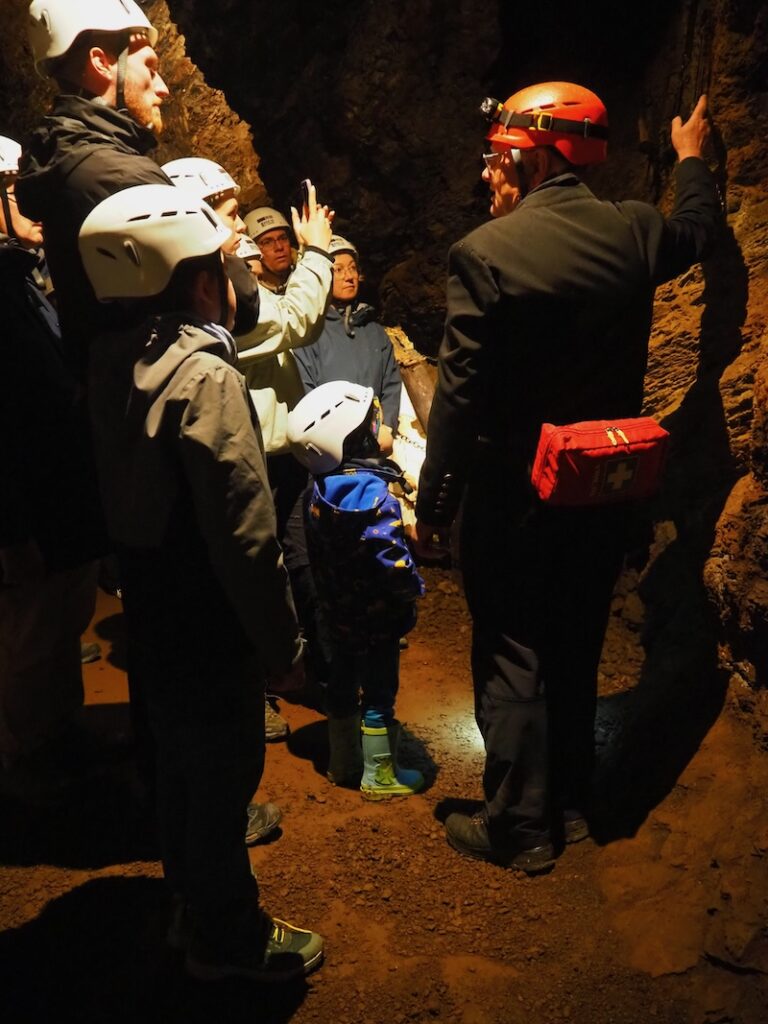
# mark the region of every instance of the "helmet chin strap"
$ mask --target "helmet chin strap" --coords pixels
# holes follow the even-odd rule
[[[116,100],[116,109],[120,110],[125,109],[125,84],[127,65],[127,61],[130,43],[119,54],[117,65]]]
[[[520,194],[522,200],[529,192],[529,187],[527,173],[524,166],[521,149],[511,147],[510,152],[515,166],[518,182],[518,187]]]
[[[229,314],[228,277],[223,263],[221,263],[218,279],[220,308],[220,316],[219,321],[222,327],[226,327],[226,322]]]
[[[0,188],[0,201],[2,205],[7,235],[14,240],[19,241],[18,237],[14,228],[11,207],[6,187],[3,184]]]

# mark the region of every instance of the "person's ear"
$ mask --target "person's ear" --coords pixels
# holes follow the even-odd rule
[[[550,150],[544,147],[537,147],[528,151],[527,155],[530,162],[529,179],[530,187],[534,188],[549,176],[553,162]]]
[[[95,96],[103,97],[114,85],[116,61],[102,47],[92,47],[88,52],[82,78],[82,83],[85,89]]]

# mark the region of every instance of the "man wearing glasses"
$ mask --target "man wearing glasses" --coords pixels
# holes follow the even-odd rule
[[[608,119],[604,105],[592,91],[571,83],[549,82],[518,91],[503,104],[488,99],[482,109],[491,122],[482,180],[489,186],[491,219],[452,247],[449,258],[446,323],[439,354],[439,373],[417,503],[417,551],[426,558],[452,523],[464,494],[461,546],[466,595],[473,620],[472,664],[476,717],[486,747],[483,808],[475,815],[451,814],[445,823],[448,842],[461,854],[534,873],[551,869],[559,847],[588,837],[591,806],[597,671],[613,585],[622,563],[628,515],[626,506],[551,507],[535,499],[529,473],[541,425],[640,415],[655,288],[701,259],[721,216],[713,178],[701,156],[709,133],[704,96],[686,123],[675,117],[670,138],[678,157],[676,206],[668,219],[644,202],[600,202],[579,178],[581,168],[607,158]]]
[[[277,294],[283,293],[291,273],[296,265],[297,253],[291,246],[288,221],[278,211],[267,207],[262,207],[252,211],[244,218],[247,232],[260,249],[261,259],[253,264],[261,284]]]

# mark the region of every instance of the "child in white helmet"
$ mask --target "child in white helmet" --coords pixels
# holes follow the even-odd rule
[[[387,485],[402,478],[397,465],[382,457],[377,440],[382,412],[371,388],[345,381],[331,381],[310,392],[289,415],[288,431],[295,455],[314,474],[315,482],[305,519],[310,561],[317,589],[330,666],[326,695],[330,746],[328,778],[337,785],[359,783],[364,798],[375,800],[408,796],[420,790],[425,782],[420,772],[397,766],[398,725],[393,714],[399,682],[399,640],[416,624],[416,600],[425,591],[406,544],[400,506]]]
[[[131,655],[146,682],[150,722],[157,747],[157,805],[164,871],[180,910],[168,940],[187,950],[187,971],[203,981],[232,975],[279,982],[306,973],[323,960],[322,937],[271,918],[259,906],[258,888],[243,839],[248,800],[260,781],[264,756],[263,680],[292,673],[300,661],[301,643],[279,546],[258,423],[242,376],[235,367],[236,351],[230,331],[234,318],[234,293],[219,250],[230,234],[206,204],[169,185],[144,185],[120,191],[99,204],[84,221],[78,241],[84,267],[98,299],[122,303],[127,329],[101,336],[92,346],[90,401],[102,496],[110,533],[119,551]]]

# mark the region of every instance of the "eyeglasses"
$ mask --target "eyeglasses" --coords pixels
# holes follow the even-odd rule
[[[257,243],[261,251],[269,251],[283,245],[289,241],[288,235],[284,233],[281,235],[258,241]]]
[[[350,274],[359,275],[359,269],[354,263],[346,266],[340,266],[334,265],[332,269],[334,276],[340,276]]]
[[[483,153],[482,158],[486,166],[489,170],[493,169],[497,162],[503,154],[499,152],[491,152],[489,153]]]

